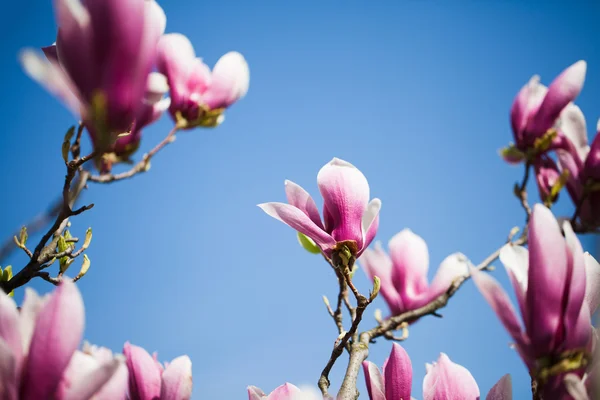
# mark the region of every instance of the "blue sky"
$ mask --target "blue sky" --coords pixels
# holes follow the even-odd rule
[[[432,274],[445,256],[459,250],[477,263],[501,244],[510,228],[523,222],[522,210],[512,194],[512,184],[521,177],[521,169],[505,165],[496,152],[512,139],[507,115],[515,93],[536,72],[546,84],[565,67],[582,58],[588,61],[588,77],[579,101],[592,131],[600,112],[600,44],[597,29],[600,5],[587,1],[377,1],[225,1],[214,2],[171,0],[162,4],[168,16],[167,31],[187,34],[209,66],[230,49],[244,53],[252,70],[249,96],[228,111],[225,123],[217,129],[185,132],[153,161],[151,171],[132,180],[107,186],[91,185],[83,198],[97,207],[73,220],[72,232],[80,236],[91,225],[95,236],[88,254],[93,263],[88,276],[79,283],[87,306],[86,339],[119,351],[126,340],[157,352],[163,361],[185,353],[192,356],[196,399],[244,399],[246,385],[254,384],[268,391],[287,381],[297,384],[315,383],[328,357],[337,332],[321,301],[321,295],[336,296],[336,279],[324,261],[299,249],[293,230],[263,214],[255,204],[284,200],[283,180],[292,179],[317,197],[316,173],[334,156],[354,163],[368,177],[372,195],[383,200],[378,240],[384,241],[407,226],[428,241]],[[55,28],[50,1],[9,2],[0,16],[3,98],[3,134],[0,140],[0,168],[3,173],[3,205],[0,209],[1,230],[7,235],[41,210],[58,194],[65,174],[59,151],[63,135],[74,119],[65,108],[24,75],[16,62],[19,48],[44,46],[54,41]],[[509,337],[472,283],[465,285],[442,312],[444,319],[426,318],[414,325],[405,344],[414,366],[414,397],[421,398],[425,363],[435,360],[442,351],[471,371],[484,394],[504,373],[512,373],[516,399],[528,397],[529,379],[519,357],[508,347]],[[141,153],[160,141],[172,125],[166,117],[145,131]],[[392,345],[381,339],[372,347],[370,359],[381,366]],[[346,355],[332,372],[333,387],[340,385]],[[374,308],[387,309],[380,299],[367,313],[364,329],[372,326]],[[559,214],[572,213],[566,194],[556,209]],[[25,264],[25,256],[16,252],[7,262],[17,267]],[[355,281],[364,292],[370,286],[364,274],[359,271]],[[36,281],[31,285],[39,291],[51,290],[47,283]],[[503,269],[493,274],[509,289]],[[583,244],[591,250],[590,237]]]

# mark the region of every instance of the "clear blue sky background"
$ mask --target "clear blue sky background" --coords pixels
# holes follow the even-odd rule
[[[73,234],[80,235],[92,225],[91,271],[79,284],[87,306],[86,339],[119,351],[126,340],[157,352],[163,361],[187,352],[194,362],[194,399],[244,399],[246,385],[254,384],[268,391],[287,381],[297,384],[316,383],[335,339],[337,330],[323,307],[321,295],[336,296],[336,278],[322,260],[299,249],[293,230],[263,214],[255,204],[284,199],[283,179],[292,179],[314,194],[320,205],[316,181],[317,170],[334,156],[353,162],[369,178],[372,194],[383,201],[378,239],[386,243],[392,235],[409,226],[429,243],[432,275],[443,257],[460,250],[477,263],[502,243],[511,227],[523,222],[523,213],[512,194],[512,184],[521,177],[521,169],[505,165],[496,152],[512,139],[507,116],[515,93],[536,72],[546,84],[565,67],[582,58],[588,61],[588,80],[579,101],[592,131],[600,114],[600,43],[597,30],[600,7],[590,1],[337,1],[169,1],[162,4],[168,16],[167,31],[187,34],[210,66],[226,51],[237,50],[246,55],[252,72],[249,96],[229,110],[225,124],[216,130],[197,130],[183,134],[153,161],[151,173],[109,186],[91,185],[83,198],[97,207],[73,220]],[[0,141],[0,170],[4,171],[0,227],[6,236],[46,206],[58,193],[65,175],[59,152],[63,134],[74,119],[62,106],[22,73],[16,59],[19,48],[52,44],[56,30],[50,1],[7,2],[0,18],[3,96],[1,100],[3,131]],[[404,345],[413,360],[415,397],[421,398],[425,363],[435,360],[442,351],[471,371],[484,394],[504,373],[512,373],[516,399],[528,398],[529,379],[519,358],[508,346],[510,339],[471,282],[452,299],[442,319],[426,318],[413,326]],[[172,124],[167,117],[145,131],[142,151],[148,150],[166,134]],[[370,359],[381,365],[392,345],[382,339],[372,347]],[[342,357],[332,374],[333,387],[339,386],[347,356]],[[386,305],[380,300],[366,313],[365,329],[373,324],[372,312]],[[25,263],[25,256],[16,252],[8,261],[17,268]],[[363,272],[356,274],[357,285],[366,292],[369,285]],[[566,195],[557,209],[564,214],[572,212]],[[511,292],[503,268],[494,273]],[[43,293],[51,288],[38,280],[31,285]]]

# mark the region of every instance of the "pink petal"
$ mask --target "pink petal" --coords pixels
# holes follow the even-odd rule
[[[1,337],[0,340],[0,399],[5,400],[18,400],[17,389],[18,391],[19,380],[17,376],[17,368],[16,361],[11,348],[9,346]]]
[[[363,361],[362,365],[365,377],[365,382],[370,400],[386,400],[386,397],[384,393],[385,389],[384,384],[384,380],[378,368],[374,363],[367,361]]]
[[[557,332],[562,321],[564,295],[568,277],[568,266],[566,246],[558,225],[551,211],[540,203],[533,206],[528,237],[529,249],[528,289],[526,296],[528,311],[525,323],[528,336],[535,347],[535,357],[551,354]]]
[[[366,177],[353,165],[341,159],[334,158],[319,171],[317,178],[317,183],[332,222],[331,235],[337,241],[354,240],[360,250],[363,246],[362,218],[369,202],[369,187]]]
[[[121,362],[109,381],[94,395],[94,400],[127,400],[128,384],[128,371],[125,363]]]
[[[239,52],[228,52],[219,59],[213,68],[212,77],[212,83],[208,91],[204,94],[203,99],[206,105],[211,109],[228,107],[246,95],[249,87],[249,67],[244,57]]]
[[[28,354],[32,337],[35,329],[35,324],[40,312],[50,299],[50,295],[46,295],[42,297],[38,296],[34,290],[30,288],[25,288],[24,300],[20,312],[19,330],[20,330],[24,355]]]
[[[536,110],[537,110],[547,92],[547,88],[539,82],[541,77],[535,75],[521,88],[514,101],[511,110],[511,123],[516,142],[517,142],[517,147],[522,147],[526,138],[523,136],[528,121]]]
[[[271,202],[258,205],[264,212],[273,217],[288,225],[294,229],[304,234],[314,241],[323,251],[330,251],[336,244],[335,240],[328,234],[319,227],[301,210],[291,205],[282,203]]]
[[[429,258],[427,244],[421,237],[415,234],[409,229],[405,229],[393,236],[389,242],[390,256],[393,263],[392,276],[392,281],[396,289],[399,293],[405,306],[409,309],[413,306],[413,304],[428,288],[427,274],[429,265]]]
[[[287,199],[289,204],[299,209],[305,213],[319,228],[324,229],[317,206],[310,194],[300,186],[293,182],[288,180],[284,182]]]
[[[384,369],[385,394],[387,399],[410,399],[412,383],[412,366],[410,358],[404,349],[398,343],[393,343],[393,347]]]
[[[570,373],[564,377],[564,381],[565,387],[571,397],[575,400],[591,400],[588,394],[585,386],[582,381],[580,377],[575,374]]]
[[[584,258],[586,274],[586,291],[585,300],[592,314],[594,314],[600,304],[600,265],[590,253],[585,253]]]
[[[191,94],[188,80],[192,74],[197,61],[193,47],[191,43],[187,37],[178,33],[171,33],[162,36],[159,42],[158,47],[157,64],[159,71],[167,76],[170,88],[170,94],[173,106],[178,106],[188,100]],[[199,79],[196,85],[203,91],[207,86],[207,82]]]
[[[557,349],[557,352],[567,351],[576,349],[591,348],[593,341],[593,330],[591,314],[586,302],[583,304],[576,319],[569,327],[563,327],[564,331],[560,333],[564,336],[563,341]]]
[[[600,134],[596,134],[586,159],[585,160],[585,173],[586,177],[591,178],[596,180],[600,180]],[[598,132],[600,132],[600,119],[598,122],[599,127]]]
[[[362,249],[359,251],[358,256],[369,246],[376,235],[379,225],[379,215],[381,207],[381,200],[376,198],[370,201],[363,215],[362,222],[362,230],[364,234],[363,241]]]
[[[180,356],[172,361],[164,371],[162,377],[161,400],[187,400],[191,398],[192,390],[192,364],[190,358],[187,356]]]
[[[477,268],[471,267],[470,270],[474,283],[497,315],[508,332],[519,345],[523,342],[521,326],[517,316],[508,296],[496,280],[484,272],[479,271]]]
[[[54,292],[37,317],[36,324],[31,343],[24,373],[24,377],[22,399],[29,400],[51,398],[56,390],[63,373],[80,342],[84,326],[84,308],[81,295],[75,284],[68,280],[64,280]]]
[[[41,57],[37,52],[30,50],[24,50],[20,55],[20,61],[25,71],[32,79],[36,81],[52,94],[61,100],[75,116],[83,118],[86,116],[84,107],[76,94],[77,90],[62,69],[57,63],[48,61]]]
[[[57,59],[72,81],[77,87],[79,93],[89,102],[98,83],[98,67],[94,52],[94,33],[92,25],[92,17],[87,9],[79,0],[54,0],[58,29],[56,48]]]
[[[576,105],[570,102],[561,113],[560,118],[560,130],[574,146],[581,161],[585,160],[590,148],[588,142],[586,123],[584,115],[580,108]]]
[[[424,400],[478,400],[480,395],[479,389],[477,384],[470,372],[462,366],[454,363],[450,360],[446,354],[441,353],[437,363],[432,366],[428,372],[424,380],[423,391],[423,396]]]
[[[530,121],[529,130],[533,132],[545,132],[553,126],[563,109],[578,96],[583,86],[585,79],[587,65],[585,61],[580,60],[563,71],[550,85],[547,93],[544,99],[532,121]]]
[[[153,359],[146,350],[138,346],[132,345],[128,342],[124,346],[123,353],[127,360],[127,365],[129,372],[129,391],[131,400],[153,400],[160,398],[161,390],[161,372]]]
[[[512,400],[512,385],[511,378],[510,374],[506,374],[494,385],[486,397],[486,400]]]
[[[65,371],[60,383],[58,398],[62,400],[86,400],[92,398],[97,400],[103,397],[96,396],[113,377],[120,367],[125,365],[122,361],[115,358],[103,363],[97,361],[92,356],[76,350],[69,364]],[[124,399],[128,384],[124,381],[120,392],[114,393],[112,399]],[[109,399],[105,392],[104,399]]]
[[[501,250],[499,257],[505,268],[510,279],[517,298],[518,303],[523,320],[527,320],[527,313],[526,300],[529,254],[528,250],[524,247],[507,244]]]
[[[582,246],[579,240],[575,234],[569,222],[565,221],[563,224],[563,229],[567,246],[567,252],[569,267],[570,271],[567,278],[568,282],[567,289],[565,295],[567,302],[563,321],[564,327],[567,333],[574,329],[577,323],[584,299],[586,295],[586,272],[585,259]]]
[[[248,395],[248,400],[262,400],[266,399],[266,395],[260,388],[253,386],[249,386],[247,387]]]
[[[464,254],[460,253],[454,253],[445,258],[440,265],[432,282],[427,292],[429,300],[430,301],[436,298],[448,290],[454,280],[459,277],[467,275],[470,272],[468,268],[470,264]]]
[[[393,315],[397,315],[405,311],[401,298],[392,281],[392,261],[382,248],[380,243],[377,242],[374,250],[366,249],[358,260],[359,263],[372,282],[374,276],[380,277],[380,293],[388,305]]]
[[[12,363],[14,363],[17,382],[20,377],[20,372],[23,359],[23,348],[19,323],[19,313],[17,310],[16,305],[13,299],[3,293],[0,293],[0,340],[2,340],[4,345],[7,346],[11,354]],[[0,399],[4,398],[0,394]]]
[[[271,392],[266,400],[292,400],[293,396],[297,396],[302,394],[301,390],[292,384],[286,383],[276,388],[273,392]]]

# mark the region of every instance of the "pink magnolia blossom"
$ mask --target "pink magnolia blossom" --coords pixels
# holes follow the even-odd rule
[[[89,399],[115,399],[124,398],[112,394],[117,393],[122,361],[113,357],[106,357],[102,359],[89,360],[81,353],[76,351],[80,343],[84,326],[84,308],[80,293],[73,282],[66,280],[51,294],[40,298],[32,289],[26,289],[25,299],[19,313],[13,300],[4,294],[0,294],[0,383],[0,398],[17,400],[60,399],[80,400]],[[120,391],[126,390],[124,385]]]
[[[515,291],[523,321],[522,325],[507,295],[494,278],[485,273],[472,269],[472,275],[475,283],[514,340],[518,351],[534,378],[551,366],[552,360],[560,359],[571,353],[590,353],[592,344],[591,312],[598,307],[600,284],[600,265],[588,254],[584,255],[581,245],[568,222],[563,223],[564,239],[561,234],[560,227],[549,209],[537,203],[533,208],[528,235],[529,250],[519,246],[507,245],[501,251],[500,258],[507,271]],[[564,392],[562,377],[551,375],[543,385],[543,390],[556,398],[560,398]],[[582,365],[571,372],[580,376],[584,373]]]
[[[129,371],[129,392],[130,400],[187,400],[191,398],[192,388],[192,366],[191,361],[188,356],[179,356],[169,363],[165,363],[164,367],[157,361],[155,357],[150,356],[147,351],[140,347],[126,343],[123,352],[126,358],[127,367]]]
[[[561,114],[579,94],[584,84],[587,64],[582,60],[575,63],[566,69],[552,82],[548,88],[540,83],[540,78],[536,75],[519,91],[512,105],[510,117],[516,148],[524,154],[533,148],[536,140],[544,136],[550,128],[555,128],[561,119]],[[564,146],[564,134],[559,130],[558,137],[550,148]],[[507,162],[515,162],[522,161],[522,158],[514,158],[507,152],[505,158]]]
[[[45,48],[46,60],[32,50],[23,51],[21,62],[28,74],[65,102],[76,115],[80,115],[89,130],[95,145],[101,149],[110,148],[117,135],[130,131],[135,121],[142,117],[145,111],[144,97],[146,90],[147,78],[155,61],[158,41],[165,29],[166,19],[164,12],[154,0],[90,0],[82,2],[75,0],[54,0],[58,29],[56,48]]]
[[[409,357],[405,350],[398,344],[394,342],[390,355],[383,364],[383,374],[373,362],[363,361],[363,367],[367,389],[370,400],[395,400],[402,399],[407,400],[411,399],[412,375],[412,365]],[[426,375],[423,381],[423,392],[424,400],[479,400],[480,393],[477,383],[469,371],[461,365],[452,362],[446,354],[441,353],[437,362],[426,365]],[[505,375],[496,384],[487,395],[486,400],[512,400],[512,387],[509,375]]]
[[[390,309],[392,315],[397,315],[420,307],[430,302],[448,289],[454,279],[468,273],[468,262],[463,254],[457,253],[448,256],[441,264],[431,284],[428,281],[429,256],[426,242],[409,229],[405,229],[389,240],[389,257],[378,242],[374,250],[366,249],[358,261],[371,281],[375,275],[381,279],[380,292]]]
[[[338,244],[349,244],[354,257],[359,257],[375,237],[379,223],[379,213],[381,206],[381,201],[376,198],[369,201],[370,191],[367,179],[355,166],[341,159],[335,158],[322,167],[317,176],[318,187],[324,200],[323,212],[324,222],[322,222],[315,201],[303,188],[291,181],[285,180],[285,190],[289,204],[273,202],[257,205],[269,215],[283,222],[312,240],[327,257],[331,257],[333,250],[337,248]]]
[[[170,112],[176,123],[180,124],[182,128],[191,128],[199,126],[216,126],[224,120],[223,111],[237,101],[246,95],[249,85],[249,70],[246,60],[239,52],[229,52],[219,59],[211,72],[209,68],[201,59],[196,57],[193,47],[188,38],[181,34],[171,33],[163,36],[159,42],[158,53],[158,65],[159,71],[165,74],[169,81],[171,101]]]
[[[289,383],[285,383],[274,390],[268,395],[263,392],[260,388],[254,386],[250,386],[247,388],[249,400],[322,400],[324,397],[312,390],[302,390],[294,385]],[[333,397],[328,397],[324,400],[333,400]]]

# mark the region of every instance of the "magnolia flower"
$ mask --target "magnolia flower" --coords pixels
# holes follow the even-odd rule
[[[389,240],[389,257],[384,251],[378,241],[374,250],[366,249],[358,261],[371,281],[376,276],[380,278],[381,283],[380,292],[390,309],[392,315],[397,315],[420,307],[428,303],[446,291],[454,279],[468,273],[468,262],[463,254],[457,253],[448,256],[441,264],[431,284],[428,283],[429,255],[427,245],[424,240],[409,229],[405,229]]]
[[[211,72],[208,66],[201,59],[196,57],[193,47],[188,38],[181,34],[174,33],[164,35],[159,42],[158,51],[158,69],[167,76],[169,82],[171,99],[170,112],[176,123],[180,124],[182,128],[191,128],[199,126],[215,127],[222,122],[224,110],[246,95],[249,85],[249,69],[246,61],[240,53],[230,52],[220,58]]]
[[[257,205],[269,215],[283,222],[312,240],[327,257],[331,257],[334,250],[338,250],[342,246],[346,246],[353,257],[359,257],[371,242],[376,234],[379,222],[379,211],[381,207],[381,201],[376,198],[369,201],[370,193],[368,181],[361,171],[351,164],[335,157],[329,163],[322,167],[317,176],[317,182],[324,201],[323,211],[324,223],[322,222],[315,202],[312,198],[302,187],[288,180],[285,181],[285,190],[289,204],[273,202]]]
[[[600,288],[600,267],[590,254],[584,255],[581,245],[568,222],[563,222],[564,239],[557,222],[549,209],[537,203],[533,208],[528,235],[529,251],[521,246],[505,245],[500,254],[500,259],[506,268],[516,294],[524,327],[520,322],[507,295],[497,282],[488,274],[472,269],[472,275],[475,283],[514,340],[518,351],[533,377],[537,379],[545,393],[563,393],[562,376],[570,372],[581,376],[592,344],[591,312],[598,307]],[[565,369],[558,364],[569,359],[569,367]]]
[[[321,395],[313,390],[302,390],[290,383],[285,383],[274,390],[267,396],[260,388],[253,386],[248,386],[247,390],[248,392],[248,400],[320,400],[324,398]],[[333,400],[330,396],[324,400]]]
[[[129,371],[129,394],[131,400],[186,400],[191,398],[192,388],[192,366],[191,361],[188,356],[182,356],[175,358],[171,363],[165,363],[164,367],[154,358],[149,355],[147,351],[140,347],[126,343],[123,352],[127,360],[127,367]]]
[[[59,398],[69,398],[70,393],[78,390],[82,392],[80,399],[103,400],[127,400],[127,392],[128,372],[122,355],[113,355],[112,351],[106,348],[93,346],[85,342],[82,351],[76,350],[67,367],[63,375],[59,388]],[[101,386],[96,386],[89,384],[94,381],[99,382],[106,382]],[[87,389],[87,393],[83,392]]]
[[[383,368],[383,375],[374,363],[367,361],[363,361],[363,367],[367,389],[370,400],[384,400],[411,399],[412,375],[412,367],[410,359],[405,350],[398,344],[394,343],[389,357],[385,362]],[[423,382],[423,392],[424,400],[478,400],[481,395],[477,384],[471,373],[465,368],[452,362],[446,354],[442,353],[436,363],[426,365],[426,375]],[[510,375],[505,375],[496,384],[487,395],[486,400],[512,400],[512,388]]]
[[[121,362],[118,358],[108,357],[101,359],[89,360],[76,350],[80,343],[84,326],[84,308],[81,296],[75,284],[65,279],[52,294],[40,298],[32,289],[26,289],[25,299],[19,313],[13,299],[0,293],[0,394],[1,399],[35,400],[40,399],[68,399],[72,400],[97,399],[118,399],[124,397],[117,395],[118,387]]]
[[[555,140],[549,139],[545,146],[535,142],[545,137],[550,129],[559,127],[561,119],[561,114],[579,94],[584,84],[587,64],[582,59],[564,70],[547,88],[540,83],[540,77],[536,75],[518,92],[511,109],[511,124],[515,141],[514,147],[508,149],[503,152],[504,159],[510,163],[523,161],[527,152],[534,150],[537,155],[553,147],[560,147],[565,145],[563,132],[557,132],[558,136]]]
[[[45,48],[46,60],[32,50],[23,51],[21,61],[27,73],[66,103],[75,114],[80,116],[90,131],[95,145],[103,150],[110,147],[118,134],[129,132],[133,124],[143,114],[146,107],[143,102],[147,79],[155,60],[158,41],[165,29],[166,17],[160,6],[153,0],[90,0],[82,3],[76,0],[55,0],[55,11],[59,28],[55,48]]]

